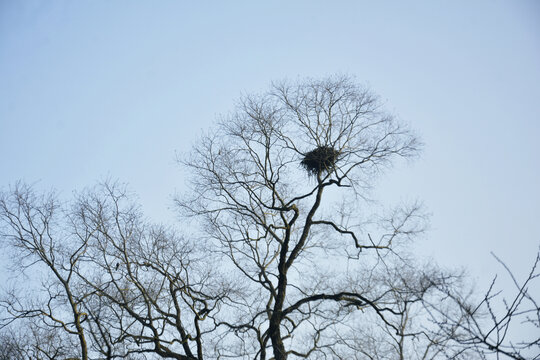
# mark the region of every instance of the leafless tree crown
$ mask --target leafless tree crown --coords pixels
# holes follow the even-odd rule
[[[379,98],[347,76],[335,76],[324,79],[274,83],[266,93],[242,97],[233,113],[221,118],[213,130],[203,136],[181,163],[191,174],[188,191],[176,199],[185,231],[183,235],[172,227],[150,223],[122,184],[108,182],[77,194],[70,203],[60,202],[54,194],[42,195],[22,183],[0,194],[0,238],[13,253],[17,284],[3,289],[0,299],[0,359],[260,359],[482,359],[491,354],[522,360],[539,346],[537,336],[516,345],[505,337],[513,318],[525,319],[529,325],[538,327],[538,307],[528,288],[538,279],[537,260],[527,281],[517,284],[517,294],[501,314],[492,308],[497,296],[492,287],[478,304],[464,291],[463,276],[412,259],[409,242],[424,231],[426,217],[420,204],[414,203],[382,210],[365,195],[380,174],[397,159],[417,156],[421,144],[411,131],[384,110]],[[25,276],[31,283],[20,287]]]

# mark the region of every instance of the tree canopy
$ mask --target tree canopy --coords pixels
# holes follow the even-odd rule
[[[40,194],[21,182],[3,193],[0,198],[1,238],[17,258],[15,269],[31,279],[31,283],[5,290],[1,302],[4,352],[0,358],[65,359],[295,359],[472,359],[498,354],[521,360],[538,349],[538,337],[515,344],[505,337],[512,320],[518,317],[537,329],[538,306],[527,289],[538,278],[537,259],[527,280],[516,283],[518,291],[511,305],[500,311],[492,307],[497,298],[492,287],[481,300],[469,295],[463,275],[414,258],[410,250],[412,240],[424,232],[427,219],[420,203],[403,204],[392,208],[375,207],[369,191],[388,167],[400,160],[418,156],[422,143],[409,128],[386,111],[378,97],[346,75],[274,83],[266,93],[241,97],[234,112],[220,118],[216,126],[200,138],[191,153],[178,160],[190,174],[187,192],[176,197],[183,232],[173,226],[150,224],[123,184],[106,182],[77,194],[70,203],[60,202],[54,194]]]

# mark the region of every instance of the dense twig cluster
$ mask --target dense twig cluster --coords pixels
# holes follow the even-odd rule
[[[301,164],[310,175],[315,176],[319,174],[324,171],[328,172],[332,171],[335,165],[338,160],[339,153],[340,152],[329,146],[319,146],[313,150],[306,153],[301,163]]]

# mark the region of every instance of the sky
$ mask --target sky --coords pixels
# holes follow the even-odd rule
[[[416,252],[449,267],[465,267],[483,289],[495,273],[504,273],[489,253],[494,252],[520,277],[526,275],[540,244],[540,2],[536,1],[258,1],[102,1],[0,0],[0,189],[22,180],[43,188],[55,188],[64,196],[109,177],[127,183],[136,192],[147,216],[158,221],[175,221],[171,195],[184,189],[185,175],[176,163],[176,156],[189,150],[202,131],[210,128],[218,115],[230,112],[240,95],[264,91],[272,81],[302,77],[322,77],[333,74],[349,74],[381,96],[388,110],[415,129],[425,144],[422,156],[414,162],[399,164],[383,176],[375,193],[386,201],[420,199],[432,215],[429,233],[418,242]]]

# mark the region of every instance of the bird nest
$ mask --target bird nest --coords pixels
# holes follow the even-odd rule
[[[304,158],[301,162],[301,164],[310,175],[317,175],[323,171],[331,171],[334,167],[338,159],[339,152],[333,148],[328,146],[320,146],[305,154]]]

